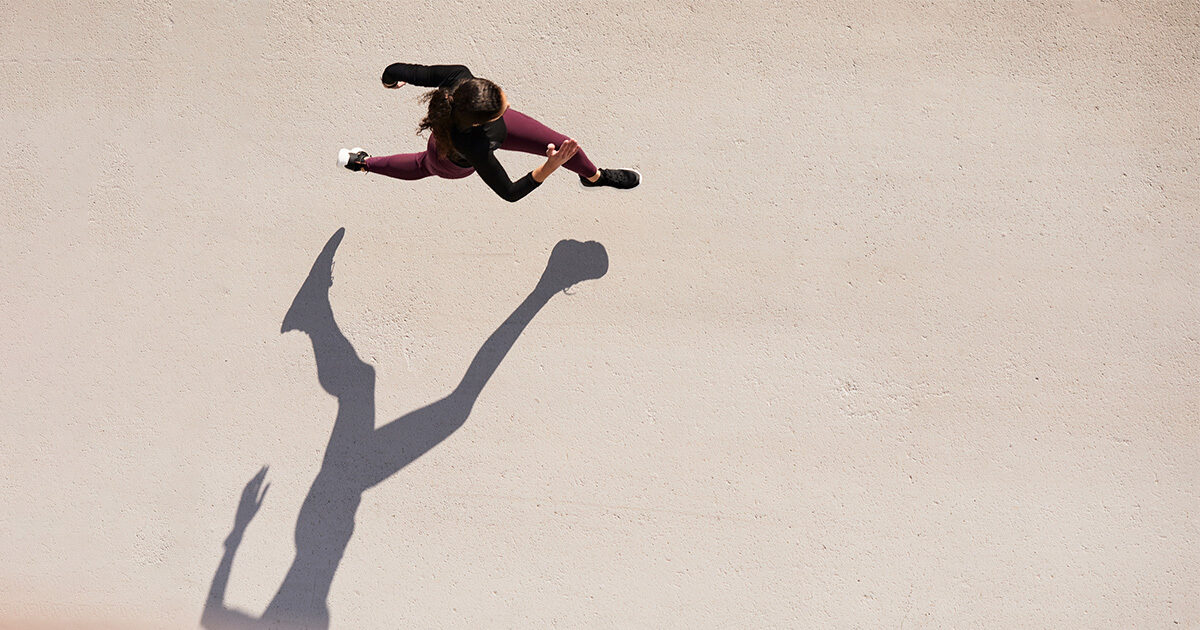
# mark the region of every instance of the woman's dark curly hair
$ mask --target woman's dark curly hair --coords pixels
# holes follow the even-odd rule
[[[430,130],[434,138],[438,154],[444,158],[459,154],[451,141],[450,133],[453,128],[465,128],[494,119],[502,113],[503,102],[502,93],[498,85],[489,80],[481,78],[471,78],[462,81],[449,88],[441,88],[427,92],[421,98],[421,102],[428,102],[428,113],[418,126],[418,132]]]

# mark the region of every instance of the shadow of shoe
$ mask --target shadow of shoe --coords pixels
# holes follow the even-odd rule
[[[284,318],[281,327],[281,334],[295,329],[309,333],[318,322],[323,322],[323,315],[329,310],[328,299],[328,291],[332,284],[332,266],[334,254],[344,235],[345,229],[340,227],[328,241],[316,259],[307,278],[299,290]]]

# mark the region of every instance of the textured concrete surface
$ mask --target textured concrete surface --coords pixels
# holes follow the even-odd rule
[[[1200,10],[1194,2],[574,3],[325,3],[253,2],[6,2],[0,14],[0,217],[4,224],[1,376],[5,393],[0,462],[0,610],[7,620],[106,620],[115,627],[196,627],[244,486],[265,463],[270,487],[232,562],[226,603],[256,617],[266,609],[293,560],[297,515],[325,455],[338,404],[319,384],[310,340],[279,325],[327,238],[344,226],[330,299],[339,329],[374,371],[378,426],[449,395],[484,342],[533,290],[557,241],[597,240],[609,253],[609,273],[550,299],[515,342],[459,430],[364,495],[327,600],[333,627],[1200,627],[1200,394],[1200,191]],[[513,106],[576,138],[599,165],[639,167],[646,181],[637,191],[584,190],[563,170],[518,205],[503,203],[479,180],[405,182],[349,173],[331,164],[338,147],[361,145],[377,154],[420,149],[418,89],[382,90],[378,73],[390,62],[463,63],[506,88]],[[533,168],[533,156],[501,155],[511,173]]]

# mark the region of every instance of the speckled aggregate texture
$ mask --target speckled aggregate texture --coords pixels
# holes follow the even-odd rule
[[[3,438],[0,442],[0,620],[105,621],[117,627],[196,627],[245,483],[265,463],[271,488],[234,558],[226,602],[254,616],[264,611],[292,561],[297,513],[323,458],[338,404],[318,383],[312,346],[302,332],[279,333],[281,321],[326,239],[344,226],[330,298],[339,328],[376,372],[376,422],[381,425],[449,394],[483,343],[533,288],[559,239],[598,240],[609,252],[609,274],[554,296],[517,340],[458,431],[363,496],[354,532],[327,599],[333,628],[528,627],[1030,627],[1063,628],[1200,627],[1200,331],[1200,6],[1193,2],[706,2],[336,3],[202,0],[198,2],[8,2],[0,12],[0,176]],[[460,63],[504,86],[514,107],[575,138],[600,167],[637,167],[645,179],[637,190],[584,189],[563,169],[519,204],[504,203],[477,178],[407,182],[337,169],[336,149],[361,145],[374,155],[421,150],[419,88],[381,89],[379,73],[389,62]],[[541,163],[534,155],[499,154],[516,176]]]

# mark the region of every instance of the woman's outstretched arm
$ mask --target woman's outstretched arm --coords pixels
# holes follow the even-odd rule
[[[401,83],[407,83],[418,86],[435,88],[442,87],[448,87],[462,80],[474,77],[467,67],[462,65],[426,65],[403,63],[393,63],[385,68],[381,80],[385,87],[394,87]]]

